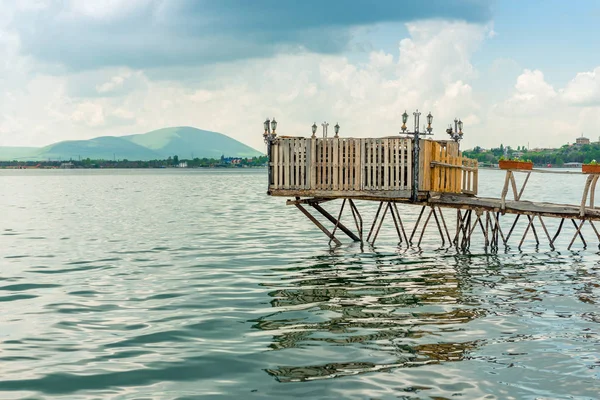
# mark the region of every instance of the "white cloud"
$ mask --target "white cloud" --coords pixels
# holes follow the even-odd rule
[[[562,93],[563,99],[568,103],[574,105],[600,105],[600,66],[591,71],[578,73],[567,85]]]
[[[102,106],[99,105],[92,102],[85,102],[77,105],[74,111],[71,115],[71,119],[76,123],[80,123],[92,128],[97,127],[104,125],[105,121],[104,112]]]
[[[545,80],[542,72],[538,70],[524,70],[522,74],[518,76],[514,91],[510,97],[504,101],[493,106],[487,116],[486,121],[489,136],[496,141],[490,145],[506,144],[525,145],[525,141],[530,142],[531,147],[541,147],[560,146],[567,143],[573,143],[581,133],[595,140],[600,127],[600,106],[598,94],[598,74],[600,66],[591,72],[578,73],[563,89],[556,89]]]
[[[485,38],[486,27],[461,23],[446,23],[438,21],[423,21],[416,25],[407,25],[412,36],[399,42],[399,53],[372,52],[366,64],[352,62],[343,56],[309,54],[297,55],[280,55],[271,59],[222,64],[205,75],[205,70],[189,67],[180,70],[186,81],[149,79],[143,70],[119,69],[102,70],[54,77],[46,76],[47,87],[23,86],[12,94],[17,97],[12,100],[14,115],[21,125],[0,116],[0,126],[11,131],[11,135],[0,137],[0,145],[47,144],[53,141],[142,132],[167,126],[188,125],[222,132],[262,150],[261,124],[265,117],[278,117],[281,133],[295,135],[309,134],[312,122],[327,120],[340,123],[343,135],[364,136],[390,135],[399,132],[401,112],[417,108],[434,114],[434,126],[439,136],[444,134],[445,126],[458,116],[473,124],[479,123],[481,110],[469,81],[478,75],[469,60]],[[32,132],[29,128],[34,125],[41,128],[43,132]],[[0,92],[0,98],[7,99],[7,94]]]
[[[533,70],[525,69],[523,73],[517,78],[514,94],[502,104],[497,106],[498,113],[506,115],[527,116],[542,113],[550,107],[557,98],[557,92],[552,86],[545,81],[543,73],[539,70]]]

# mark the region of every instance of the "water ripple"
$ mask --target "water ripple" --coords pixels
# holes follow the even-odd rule
[[[526,399],[547,398],[600,399],[600,333],[600,254],[589,251],[546,251],[526,242],[526,251],[486,254],[474,246],[469,254],[439,247],[435,234],[425,235],[421,250],[396,245],[393,230],[382,230],[377,247],[347,244],[330,249],[319,232],[304,217],[278,200],[264,196],[265,171],[46,171],[14,173],[0,170],[0,208],[18,204],[0,220],[0,398],[274,398],[306,397],[324,399],[413,398]],[[504,177],[490,172],[480,184],[482,190],[493,190]],[[399,207],[408,225],[416,218],[410,206]],[[365,217],[372,216],[377,207],[366,204]]]

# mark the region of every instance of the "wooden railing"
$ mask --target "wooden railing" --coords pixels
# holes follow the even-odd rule
[[[271,189],[328,190],[334,191],[397,190],[409,190],[411,186],[412,148],[410,139],[402,138],[360,139],[356,138],[278,138],[271,145]]]
[[[312,138],[280,137],[271,142],[270,153],[270,190],[287,195],[294,191],[299,195],[310,194],[308,191],[338,195],[350,192],[386,192],[405,193],[412,189],[413,147],[412,139],[399,137],[385,138]],[[446,192],[472,194],[477,193],[477,162],[462,157],[455,142],[420,140],[419,191]]]
[[[460,193],[473,195],[477,194],[478,168],[476,160],[465,158],[459,150],[458,143],[451,141],[422,141],[423,147],[422,156],[425,173],[424,179],[420,180],[420,184],[421,190],[425,190],[433,192]],[[427,169],[426,164],[429,164],[431,168]]]

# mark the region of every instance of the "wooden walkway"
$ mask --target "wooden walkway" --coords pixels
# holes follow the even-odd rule
[[[500,198],[478,197],[478,161],[463,157],[456,142],[419,139],[418,147],[411,138],[394,137],[376,138],[311,138],[279,137],[269,143],[269,195],[288,197],[287,204],[295,206],[329,238],[329,243],[342,244],[336,234],[340,231],[354,241],[375,243],[385,219],[391,217],[400,243],[420,246],[427,228],[436,225],[442,246],[447,244],[463,249],[469,249],[474,234],[481,234],[486,248],[497,249],[500,245],[509,246],[520,217],[527,225],[518,245],[519,249],[529,235],[539,244],[544,237],[552,250],[561,232],[565,221],[571,221],[575,231],[568,248],[574,244],[577,238],[587,247],[582,227],[589,224],[600,244],[600,235],[593,222],[600,220],[600,209],[594,206],[595,187],[600,175],[588,175],[579,205],[558,204],[520,200],[531,173],[567,173],[562,171],[524,170],[507,170]],[[378,201],[378,209],[367,233],[363,219],[355,201],[360,201]],[[400,213],[398,207],[401,202],[421,207],[412,230],[403,221],[407,216]],[[338,199],[343,200],[337,216],[330,214],[321,204]],[[559,219],[557,232],[550,233],[544,218]],[[349,227],[341,221],[344,211],[352,216],[354,228]],[[526,174],[523,184],[518,189],[514,175],[518,172]],[[456,219],[449,220],[443,210],[456,209]],[[502,225],[506,215],[515,215],[503,229]],[[317,219],[311,210],[325,219]],[[449,227],[456,229],[451,235]],[[333,228],[325,227],[328,222]]]
[[[368,138],[305,138],[281,137],[270,143],[269,182],[268,194],[273,196],[298,197],[337,197],[371,199],[409,199],[416,189],[420,198],[427,198],[429,191],[459,193],[473,195],[477,194],[477,161],[462,157],[459,151],[457,142],[421,140],[418,155],[415,159],[412,139],[397,137],[372,139]],[[413,168],[419,168],[419,182],[413,182]]]

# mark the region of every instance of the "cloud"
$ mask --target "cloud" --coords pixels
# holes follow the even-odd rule
[[[3,123],[11,129],[10,135],[1,137],[0,145],[46,144],[54,141],[108,135],[139,133],[168,126],[187,125],[222,132],[262,150],[261,124],[264,118],[276,116],[280,123],[280,133],[296,135],[309,134],[313,121],[339,122],[344,136],[379,136],[397,133],[401,124],[400,117],[403,111],[418,108],[425,113],[431,111],[434,115],[434,129],[443,136],[445,127],[457,116],[470,121],[469,130],[482,118],[470,81],[478,74],[468,60],[486,38],[486,27],[479,24],[453,23],[434,20],[407,25],[410,37],[399,42],[396,52],[373,51],[366,62],[351,60],[344,56],[313,53],[295,54],[280,54],[270,59],[241,60],[223,64],[211,69],[181,66],[179,72],[186,80],[154,79],[143,71],[126,68],[111,68],[73,73],[62,76],[38,76],[54,86],[36,86],[20,85],[14,90],[15,98],[11,101],[13,116],[24,125]],[[40,131],[27,129],[35,124],[44,128]],[[31,105],[27,102],[34,97],[37,103]]]
[[[245,1],[241,0],[202,1],[182,0],[119,0],[59,1],[38,2],[36,7],[13,9],[10,28],[20,36],[22,52],[46,63],[62,65],[72,70],[82,70],[113,66],[126,66],[134,69],[169,66],[204,65],[253,58],[269,57],[282,52],[290,53],[307,52],[326,54],[338,54],[347,48],[352,39],[351,28],[387,22],[407,22],[426,19],[462,20],[473,23],[485,23],[491,16],[489,1],[459,0],[450,2],[443,0],[430,0],[425,3],[414,1],[381,0],[375,3],[367,0],[308,0],[293,2],[270,0]]]
[[[486,118],[487,135],[497,140],[493,145],[506,144],[524,145],[524,139],[531,143],[531,147],[541,147],[558,146],[568,143],[573,143],[581,133],[595,139],[600,128],[600,110],[598,78],[599,66],[592,71],[579,73],[563,88],[556,88],[548,83],[540,70],[525,69],[517,78],[514,91],[507,99],[492,106]]]
[[[533,70],[525,69],[523,73],[518,76],[514,94],[502,104],[496,106],[497,113],[514,116],[530,116],[536,114],[542,113],[549,108],[558,97],[556,90],[549,84],[545,81],[543,73],[539,70]]]
[[[585,106],[594,105],[600,105],[600,66],[591,71],[578,73],[567,85],[561,94],[564,100],[571,105]]]

